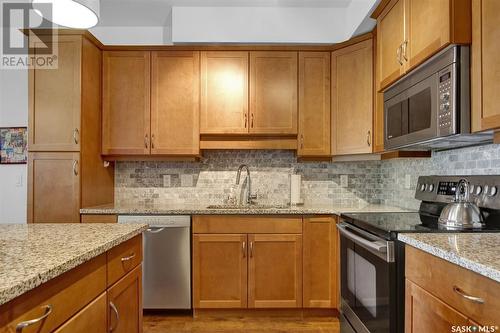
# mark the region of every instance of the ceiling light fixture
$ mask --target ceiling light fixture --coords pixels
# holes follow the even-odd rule
[[[51,21],[56,24],[64,27],[80,29],[86,29],[96,26],[99,20],[99,8],[100,0],[33,0],[33,8],[39,15]],[[42,5],[50,4],[52,7],[52,13],[50,18],[43,15]]]

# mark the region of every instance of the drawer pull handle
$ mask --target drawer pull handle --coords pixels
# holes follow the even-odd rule
[[[242,248],[243,258],[246,258],[246,243],[244,240],[242,243]]]
[[[73,162],[73,174],[76,176],[78,176],[78,162],[79,161],[75,160]]]
[[[45,308],[45,313],[41,316],[35,319],[30,320],[21,322],[22,323],[17,324],[16,329],[16,333],[21,333],[23,329],[29,326],[33,325],[42,321],[48,317],[51,314],[52,310],[52,306],[50,305],[46,305],[42,307]]]
[[[118,311],[116,307],[112,301],[110,301],[109,304],[110,309],[112,310],[115,316],[116,320],[116,324],[113,326],[111,322],[110,325],[109,329],[110,333],[114,331],[118,327],[120,318],[119,315]]]
[[[252,259],[253,255],[253,242],[250,242],[250,256]]]
[[[79,143],[79,132],[78,128],[75,128],[73,132],[73,135],[74,143],[77,144]]]
[[[464,298],[470,301],[481,304],[484,304],[485,302],[483,298],[473,296],[466,294],[463,290],[456,286],[453,286],[453,291]]]
[[[122,257],[121,260],[123,262],[121,263],[126,262],[133,259],[133,257],[134,259],[136,255],[137,254],[133,253],[132,254],[126,257]]]

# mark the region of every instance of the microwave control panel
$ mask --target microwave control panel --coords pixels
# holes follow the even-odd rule
[[[439,79],[438,86],[439,94],[438,99],[439,101],[438,118],[439,134],[449,134],[453,133],[453,129],[454,123],[453,119],[454,115],[452,102],[453,98],[453,85],[452,74],[453,76],[452,68],[448,68],[439,72]]]

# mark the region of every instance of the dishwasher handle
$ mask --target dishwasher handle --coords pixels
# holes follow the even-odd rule
[[[167,227],[150,227],[145,230],[149,233],[155,234],[160,233]]]

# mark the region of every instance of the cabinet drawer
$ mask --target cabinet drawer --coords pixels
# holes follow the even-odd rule
[[[201,215],[193,217],[193,233],[212,233],[225,234],[264,233],[279,233],[302,234],[302,216],[277,216],[255,215]]]
[[[82,332],[105,333],[107,332],[106,304],[106,293],[102,293],[99,297],[74,316],[62,326],[54,332],[57,333],[69,333]]]
[[[31,332],[43,333],[46,332],[51,332],[65,322],[88,304],[99,295],[105,291],[106,287],[106,255],[103,254],[44,284],[0,307],[0,333],[15,332],[18,324],[22,322],[39,318],[44,315],[47,315],[45,319],[24,329],[22,333]]]
[[[107,285],[110,286],[142,262],[142,235],[139,235],[119,245],[108,251],[107,258],[108,265],[107,276]]]
[[[110,214],[102,215],[86,214],[82,214],[81,217],[81,223],[117,223],[117,215]]]
[[[500,284],[490,279],[422,251],[414,248],[410,246],[406,246],[406,278],[413,282],[430,293],[442,300],[468,317],[477,322],[484,325],[489,325],[498,322],[498,310],[500,307]],[[482,304],[466,299],[460,292],[483,299],[484,303]],[[458,292],[453,288],[460,288]]]

